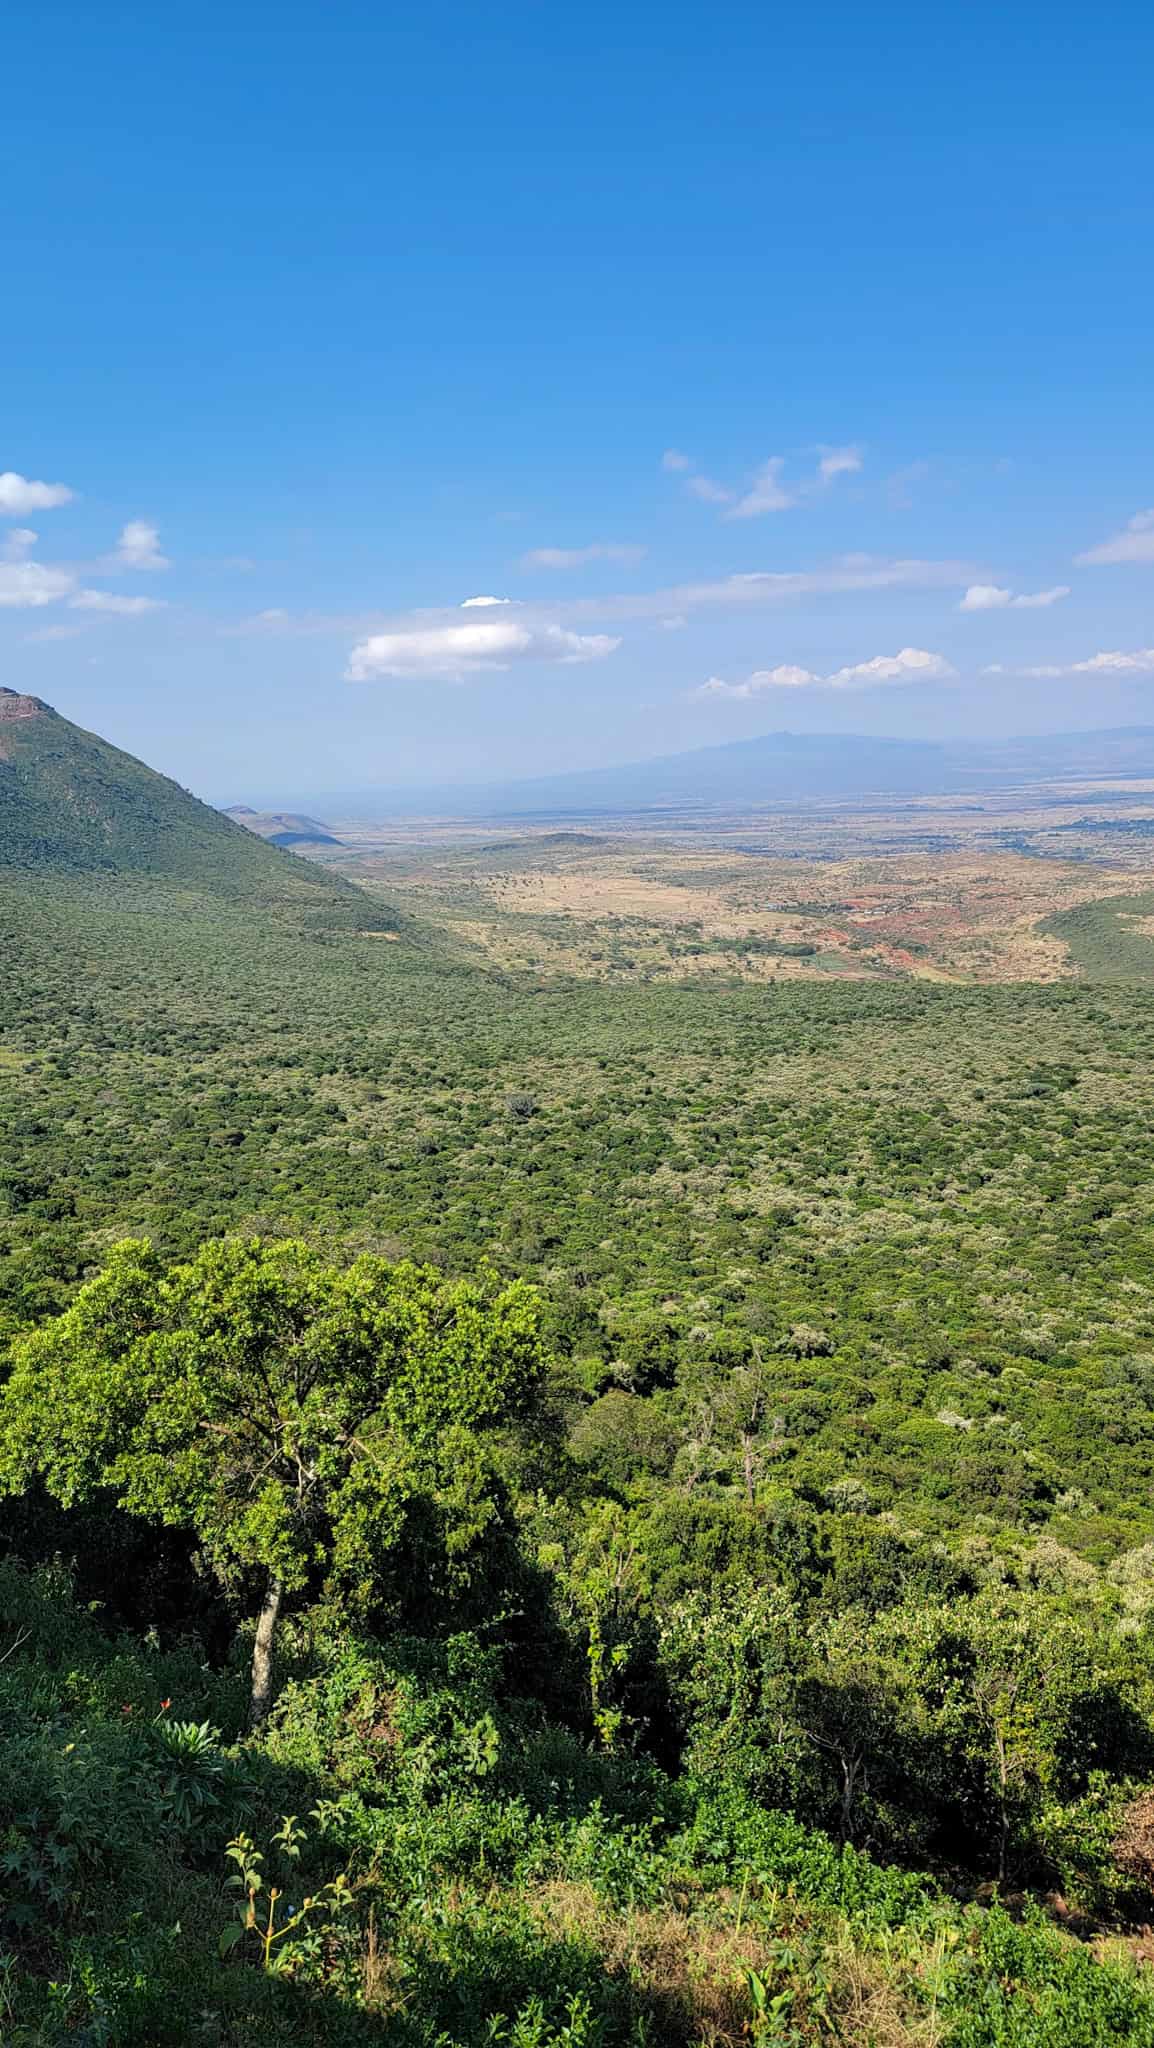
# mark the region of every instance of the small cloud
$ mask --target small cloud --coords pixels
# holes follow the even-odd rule
[[[560,571],[573,570],[595,561],[608,561],[626,565],[635,565],[643,559],[647,549],[640,545],[597,542],[580,548],[568,549],[548,547],[532,550],[521,557],[520,567],[530,570],[550,569]]]
[[[768,458],[755,473],[750,487],[743,492],[732,488],[703,473],[694,471],[691,463],[677,451],[669,451],[679,457],[676,462],[665,461],[663,466],[685,472],[685,489],[702,502],[723,507],[725,519],[748,519],[787,509],[827,488],[840,475],[854,473],[863,467],[863,452],[857,445],[833,446],[822,444],[818,450],[819,461],[813,475],[794,484],[785,482],[785,458],[779,455]]]
[[[1008,588],[985,584],[976,584],[968,587],[957,608],[965,613],[1009,608],[1022,609],[1037,609],[1046,608],[1070,595],[1070,586],[1057,586],[1034,593],[1015,594]]]
[[[718,677],[711,677],[692,694],[700,697],[745,700],[776,688],[801,688],[821,685],[822,678],[800,666],[782,665],[773,669],[756,671],[741,681],[729,683]]]
[[[701,697],[747,699],[772,690],[810,688],[840,690],[866,689],[878,686],[944,680],[953,677],[956,672],[941,654],[906,647],[893,656],[880,655],[823,676],[796,665],[783,665],[770,669],[757,671],[740,682],[730,683],[713,676],[693,694]]]
[[[138,616],[164,607],[164,601],[142,596],[120,595],[89,589],[82,589],[68,599],[70,609],[84,610],[109,615]]]
[[[694,496],[704,503],[723,505],[728,505],[733,502],[735,494],[729,489],[705,475],[694,475],[688,480],[686,488]]]
[[[690,457],[683,452],[675,448],[669,448],[664,453],[661,460],[661,468],[668,473],[683,473],[688,471],[693,467]]]
[[[821,447],[817,474],[822,482],[829,482],[839,475],[859,472],[863,466],[863,452],[857,444],[841,447]]]
[[[37,608],[60,601],[74,591],[76,578],[69,571],[48,567],[30,560],[18,560],[0,564],[0,608]]]
[[[1119,673],[1145,673],[1154,670],[1154,648],[1146,648],[1130,652],[1110,651],[1100,652],[1089,658],[1072,665],[1067,672],[1072,674]]]
[[[71,640],[82,635],[85,629],[81,625],[55,624],[31,631],[23,636],[26,643],[47,643]]]
[[[513,602],[509,598],[490,595],[477,595],[462,601],[460,609],[479,608],[488,608],[506,606]]]
[[[1154,672],[1154,647],[1128,651],[1116,650],[1102,651],[1080,661],[1064,664],[1040,664],[1009,670],[1000,665],[986,669],[986,673],[1011,673],[1025,678],[1044,679],[1082,675],[1141,674]]]
[[[942,680],[952,677],[956,671],[941,654],[906,647],[893,656],[877,656],[867,661],[838,670],[826,679],[827,685],[833,689],[870,687],[879,684]]]
[[[663,630],[670,631],[678,631],[684,629],[688,622],[685,616],[681,614],[674,614],[660,620],[660,625]]]
[[[460,681],[471,674],[506,669],[514,663],[533,660],[570,666],[605,658],[621,644],[619,638],[605,634],[581,635],[554,625],[540,627],[504,622],[405,628],[368,637],[353,647],[345,677],[353,682],[390,678]]]
[[[12,528],[0,546],[0,559],[12,562],[25,560],[39,537],[34,530],[23,528]]]
[[[787,509],[796,502],[796,494],[781,484],[781,474],[784,468],[784,457],[772,457],[763,464],[757,473],[752,488],[735,502],[726,514],[726,518],[741,519],[757,517],[772,511]]]
[[[1134,514],[1123,532],[1076,556],[1076,565],[1104,565],[1154,562],[1154,507]]]
[[[160,550],[158,529],[147,521],[135,520],[127,523],[122,530],[115,549],[105,565],[111,569],[128,568],[145,571],[156,571],[168,568],[170,563]]]
[[[1046,608],[1072,594],[1069,586],[1056,586],[1033,593],[1017,594],[1011,600],[1011,608],[1034,609]]]
[[[0,513],[19,516],[32,512],[52,509],[72,501],[74,493],[68,486],[28,479],[15,472],[2,472],[0,476]]]

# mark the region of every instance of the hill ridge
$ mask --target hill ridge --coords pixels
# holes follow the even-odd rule
[[[37,874],[148,875],[259,905],[274,904],[335,925],[371,929],[396,922],[351,882],[263,840],[142,761],[73,723],[40,698],[6,688],[0,691],[0,865]]]

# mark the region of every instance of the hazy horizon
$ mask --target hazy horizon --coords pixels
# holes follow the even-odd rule
[[[976,757],[986,750],[993,756],[999,748],[1028,747],[1084,737],[1101,741],[1129,736],[1154,736],[1154,723],[1127,726],[1071,728],[1061,732],[954,738],[851,733],[823,734],[784,728],[686,750],[658,752],[551,774],[498,777],[491,775],[470,779],[352,785],[340,790],[268,788],[239,796],[210,791],[196,792],[218,807],[290,812],[330,810],[348,817],[386,817],[394,806],[399,813],[419,807],[422,799],[477,800],[489,794],[498,799],[521,791],[556,790],[564,814],[564,785],[598,777],[622,778],[656,768],[752,750],[775,741],[815,743],[834,759],[843,753],[851,759],[853,748],[894,749],[895,755],[922,750],[946,764],[964,763],[968,751]],[[1112,773],[1120,780],[1137,771],[1120,767]],[[938,793],[931,774],[924,785],[928,794]],[[802,790],[798,795],[819,800],[815,792]],[[1045,779],[1047,769],[1039,765],[1037,779]],[[780,797],[769,791],[766,802],[778,802]],[[1098,771],[1088,765],[1086,773],[1091,780]],[[1026,769],[1021,780],[1032,779]]]

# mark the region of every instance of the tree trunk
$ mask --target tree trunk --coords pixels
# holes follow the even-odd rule
[[[999,1884],[1004,1883],[1006,1875],[1009,1828],[1008,1799],[1008,1767],[1004,1737],[999,1729],[995,1726],[995,1742],[998,1772],[999,1810],[999,1840],[997,1876]]]
[[[250,1726],[255,1728],[266,1715],[272,1702],[274,1640],[284,1589],[283,1581],[276,1575],[270,1574],[264,1600],[257,1623],[252,1660],[249,1716]]]
[[[857,1756],[849,1757],[842,1755],[840,1759],[843,1779],[843,1787],[841,1803],[841,1834],[843,1846],[853,1841],[853,1811],[859,1773],[861,1769],[861,1758]]]

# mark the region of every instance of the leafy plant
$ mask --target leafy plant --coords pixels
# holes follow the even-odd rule
[[[245,1833],[229,1842],[225,1854],[237,1866],[224,1882],[241,1893],[233,1918],[222,1930],[218,1944],[222,1958],[246,1942],[266,1975],[288,1977],[317,1958],[320,1923],[334,1921],[351,1909],[354,1895],[346,1873],[342,1871],[294,1905],[280,1886],[267,1882],[263,1869],[265,1857]],[[270,1844],[287,1863],[296,1860],[307,1837],[293,1815],[284,1817]]]
[[[160,1782],[160,1795],[175,1825],[184,1831],[193,1828],[206,1812],[219,1804],[221,1782],[225,1777],[227,1766],[220,1750],[220,1731],[207,1722],[175,1721],[161,1719],[155,1725],[154,1736],[163,1754],[164,1766]]]

